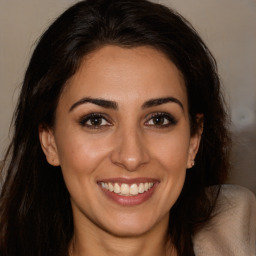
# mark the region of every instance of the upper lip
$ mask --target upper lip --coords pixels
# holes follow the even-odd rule
[[[159,180],[152,178],[143,177],[133,178],[128,178],[118,177],[116,177],[114,178],[101,179],[97,181],[99,182],[109,183],[120,183],[131,184],[140,183],[151,182],[155,183],[160,181]]]

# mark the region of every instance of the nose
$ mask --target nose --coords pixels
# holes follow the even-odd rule
[[[150,159],[147,149],[145,141],[143,138],[142,134],[141,134],[135,129],[130,129],[129,131],[125,131],[121,132],[118,134],[116,134],[115,141],[116,141],[115,146],[111,153],[110,158],[112,163],[128,171],[132,172],[138,170],[138,168],[148,163]]]

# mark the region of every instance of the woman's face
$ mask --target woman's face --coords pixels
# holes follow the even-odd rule
[[[113,46],[105,46],[86,57],[82,63],[80,68],[68,82],[60,98],[56,113],[56,122],[53,130],[40,130],[40,140],[48,161],[51,165],[60,165],[62,170],[65,182],[70,195],[75,227],[84,227],[88,229],[104,231],[120,236],[126,236],[139,235],[159,228],[166,229],[168,224],[169,211],[181,193],[186,173],[186,168],[190,168],[198,148],[200,137],[197,133],[191,138],[186,90],[182,76],[174,64],[158,51],[149,47],[139,47],[130,49]]]

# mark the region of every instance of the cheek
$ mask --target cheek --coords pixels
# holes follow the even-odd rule
[[[174,133],[169,135],[171,136],[164,136],[154,140],[153,139],[154,143],[151,143],[151,151],[153,156],[154,154],[154,158],[158,160],[161,165],[163,166],[167,173],[172,173],[179,172],[182,170],[186,170],[188,156],[189,154],[189,144],[190,140],[189,138],[189,134],[184,132],[185,133]]]
[[[60,164],[65,183],[72,199],[76,205],[83,205],[84,200],[89,201],[93,200],[95,196],[95,182],[99,174],[98,170],[103,169],[100,167],[104,165],[108,149],[105,147],[101,140],[96,140],[90,139],[86,136],[77,134],[72,136],[66,136],[65,139],[60,139],[58,146],[57,144],[60,161]]]
[[[169,136],[169,138],[159,139],[157,144],[152,145],[152,150],[154,154],[157,164],[161,168],[162,178],[162,196],[161,203],[169,210],[175,202],[179,196],[183,187],[185,179],[186,173],[187,162],[189,154],[189,133],[174,133]]]
[[[85,135],[80,133],[74,133],[70,136],[64,136],[58,140],[57,146],[60,163],[63,173],[68,173],[71,175],[75,175],[79,176],[84,175],[89,175],[93,173],[97,168],[104,160],[108,150],[102,140],[98,139],[89,138]]]

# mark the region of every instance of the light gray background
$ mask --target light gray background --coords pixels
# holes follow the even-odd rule
[[[232,156],[232,170],[229,182],[239,184],[247,187],[256,193],[256,0],[155,0],[154,2],[165,4],[177,10],[191,22],[198,31],[215,56],[217,60],[228,104],[231,108],[232,124],[231,128],[234,141]],[[0,0],[0,160],[2,159],[10,139],[9,126],[25,70],[36,41],[45,28],[66,8],[77,1],[65,0]]]

